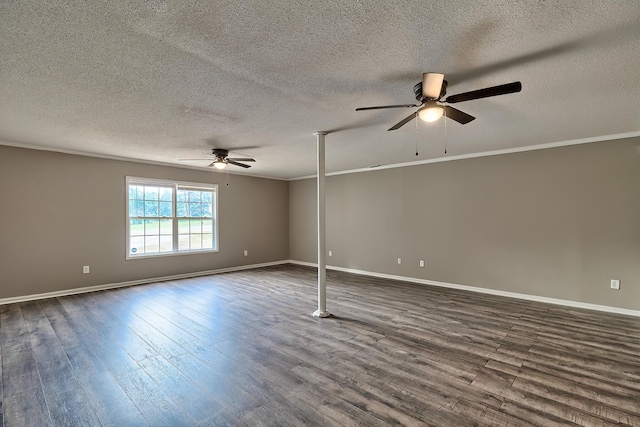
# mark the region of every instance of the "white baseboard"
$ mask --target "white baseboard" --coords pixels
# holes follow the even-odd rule
[[[327,266],[327,269],[355,274],[409,282],[420,284],[450,288],[474,292],[514,298],[519,299],[552,304],[592,310],[632,316],[640,317],[640,310],[634,310],[608,306],[580,302],[539,296],[498,290],[444,282],[440,282],[431,280],[366,271],[333,266]],[[294,260],[288,260],[292,264],[318,268],[316,263],[312,263]]]
[[[0,305],[36,300],[78,294],[124,287],[144,284],[189,278],[245,270],[285,264],[291,263],[288,259],[280,261],[270,262],[265,263],[232,267],[213,270],[202,271],[175,275],[136,280],[124,282],[112,283],[101,285],[63,290],[45,293],[5,298],[0,299]]]

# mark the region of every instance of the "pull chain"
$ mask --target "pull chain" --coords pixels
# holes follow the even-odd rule
[[[229,186],[229,179],[228,166],[227,164],[226,173],[226,186]]]
[[[418,119],[417,114],[416,112],[415,125],[415,155],[418,156]]]
[[[444,153],[447,154],[447,121],[446,112],[446,108],[444,108],[444,128],[445,132],[444,139]]]

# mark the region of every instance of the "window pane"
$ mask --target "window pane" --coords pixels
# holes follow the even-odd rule
[[[201,220],[199,219],[194,219],[190,220],[190,233],[201,233]]]
[[[212,201],[212,192],[208,191],[203,191],[201,194],[202,202],[207,203],[211,203]]]
[[[177,190],[177,195],[176,193],[177,201],[188,201],[187,196],[188,198],[187,191],[183,190]]]
[[[136,196],[135,198],[139,200],[144,200],[144,186],[139,185],[137,186],[136,187]]]
[[[186,202],[177,202],[177,214],[176,216],[180,217],[184,217],[189,216],[189,212],[188,205]]]
[[[141,200],[135,200],[136,215],[135,216],[143,217],[144,215],[144,200],[140,199]]]
[[[191,235],[190,236],[190,249],[193,250],[201,249],[201,235],[199,234],[193,234]]]
[[[145,236],[145,253],[150,253],[159,252],[159,236],[155,235],[156,236]]]
[[[137,199],[136,198],[136,186],[134,185],[129,185],[129,200]]]
[[[131,217],[135,217],[139,215],[137,215],[136,204],[134,200],[130,200],[129,205],[129,216]]]
[[[212,233],[213,231],[213,222],[214,221],[205,219],[203,220],[202,221],[202,233]]]
[[[211,234],[202,234],[202,248],[205,249],[212,249],[213,247],[213,235]]]
[[[144,188],[145,196],[145,200],[158,200],[158,187],[146,186]]]
[[[131,237],[130,242],[130,253],[133,254],[139,254],[144,253],[144,237],[140,236],[141,237]]]
[[[163,235],[172,235],[173,233],[173,220],[168,219],[170,220],[160,220],[160,234]]]
[[[132,219],[131,221],[130,219],[130,235],[133,236],[139,236],[144,235],[144,225],[143,220],[136,219]]]
[[[173,250],[173,239],[171,235],[167,236],[160,236],[160,252],[172,252]]]
[[[159,216],[166,217],[171,217],[172,215],[172,203],[170,202],[160,202],[159,205]]]
[[[179,235],[178,240],[178,248],[180,251],[185,250],[189,250],[189,235]]]
[[[145,220],[145,235],[158,235],[159,233],[159,221],[157,220]]]
[[[202,215],[200,214],[201,208],[201,204],[199,203],[189,203],[189,216],[192,217],[199,217]]]
[[[205,217],[212,217],[212,205],[209,203],[203,203],[201,206],[202,212],[202,216]]]
[[[189,232],[189,220],[184,219],[180,219],[178,222],[178,233],[181,234],[188,234]]]
[[[164,187],[160,187],[159,190],[159,199],[162,201],[167,201],[171,202],[172,200],[172,193],[173,193],[171,188]]]
[[[158,202],[156,201],[145,201],[144,204],[144,216],[149,217],[159,216],[158,215]]]
[[[192,202],[200,202],[201,200],[201,192],[199,191],[189,191],[189,201]]]

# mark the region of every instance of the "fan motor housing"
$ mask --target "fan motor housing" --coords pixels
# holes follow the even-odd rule
[[[212,154],[216,157],[220,158],[224,158],[228,156],[228,150],[224,149],[212,149]]]

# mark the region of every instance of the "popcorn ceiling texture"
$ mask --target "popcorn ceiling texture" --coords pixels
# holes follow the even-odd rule
[[[327,172],[444,157],[445,122],[409,124],[394,133],[386,130],[414,110],[407,109],[355,112],[355,107],[414,102],[412,87],[426,71],[444,72],[451,94],[520,80],[524,85],[521,93],[457,104],[458,108],[478,118],[464,127],[449,120],[446,131],[449,156],[630,132],[640,131],[640,3],[634,0],[611,2],[577,0],[561,1],[307,1],[282,0],[264,1],[43,1],[24,0],[0,2],[0,143],[175,163],[182,157],[197,157],[214,147],[231,149],[231,155],[256,157],[257,163],[245,173],[282,178],[310,175],[315,172],[315,130],[327,130]],[[204,167],[205,161],[187,164]]]

